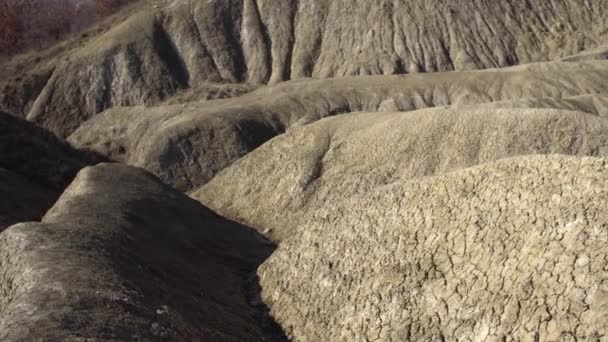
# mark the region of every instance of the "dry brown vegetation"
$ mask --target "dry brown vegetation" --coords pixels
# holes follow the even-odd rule
[[[0,56],[10,56],[22,52],[28,48],[41,49],[58,40],[70,33],[80,31],[100,19],[112,13],[131,0],[6,0],[0,3]]]

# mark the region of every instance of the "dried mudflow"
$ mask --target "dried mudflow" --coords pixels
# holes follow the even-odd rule
[[[0,341],[605,341],[608,337],[608,2],[601,0],[409,1],[319,0],[141,0],[90,29],[52,47],[16,57],[0,66]]]

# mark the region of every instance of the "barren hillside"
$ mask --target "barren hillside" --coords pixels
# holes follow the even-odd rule
[[[145,0],[134,2],[79,32],[0,63],[0,341],[604,341],[608,336],[608,55],[608,2],[601,0],[373,0]]]

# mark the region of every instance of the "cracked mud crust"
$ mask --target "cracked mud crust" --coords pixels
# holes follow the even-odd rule
[[[606,338],[608,331],[608,211],[608,162],[604,159],[551,156],[529,156],[503,160],[439,176],[381,186],[363,196],[358,196],[311,214],[262,266],[259,272],[265,300],[278,322],[295,341],[418,341],[422,340],[551,341],[599,341]]]
[[[366,113],[347,114],[322,120],[306,126],[292,129],[287,133],[270,141],[221,172],[206,185],[191,193],[192,196],[223,215],[258,228],[274,240],[280,241],[290,236],[294,228],[305,219],[307,214],[332,207],[343,199],[368,192],[383,184],[440,174],[462,168],[517,155],[555,153],[573,155],[606,156],[608,145],[608,123],[604,118],[576,111],[549,109],[511,108],[467,108],[434,108],[410,112]]]

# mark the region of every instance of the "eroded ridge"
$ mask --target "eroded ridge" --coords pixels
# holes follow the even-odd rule
[[[603,80],[608,77],[608,60],[580,63],[547,63],[487,71],[397,76],[374,76],[286,82],[270,87],[266,87],[235,99],[152,107],[118,107],[95,116],[83,124],[67,139],[76,146],[92,149],[115,160],[144,168],[158,176],[165,182],[182,191],[192,190],[206,183],[219,172],[262,144],[290,128],[303,126],[325,117],[360,111],[371,112],[409,111],[422,108],[452,106],[456,107],[473,106],[482,103],[502,101],[494,107],[518,107],[517,101],[528,99],[523,105],[538,108],[546,107],[572,109],[602,116],[608,115],[607,103],[608,87]]]
[[[521,155],[557,153],[567,155],[608,156],[608,123],[606,119],[581,112],[551,109],[491,108],[469,108],[441,108],[425,109],[411,112],[357,113],[328,118],[302,127],[292,129],[255,150],[221,172],[207,184],[192,192],[191,196],[223,215],[260,229],[268,236],[278,241],[290,236],[294,228],[306,220],[306,215],[332,206],[346,198],[366,193],[382,185],[435,175],[508,157]]]
[[[8,79],[0,94],[0,109],[16,111],[64,137],[77,128],[77,124],[102,111],[115,106],[154,104],[186,89],[199,87],[209,83],[246,83],[261,85],[310,77],[322,79],[347,76],[396,74],[496,68],[542,61],[557,60],[606,43],[606,2],[602,0],[507,1],[490,3],[479,0],[464,3],[450,0],[383,1],[351,0],[287,0],[279,2],[262,0],[209,1],[175,0],[169,1],[142,2],[111,27],[84,40],[72,42],[69,49],[55,55],[42,54],[41,62],[21,65],[17,63],[10,67],[18,71]],[[21,99],[13,99],[15,94],[23,95]],[[593,53],[599,59],[603,54]]]
[[[102,164],[82,170],[41,223],[27,223],[14,225],[0,235],[0,341],[42,340],[157,340],[272,341],[281,339],[281,333],[266,327],[270,322],[261,309],[262,302],[253,303],[256,287],[248,284],[256,268],[275,247],[251,229],[224,219],[180,193],[168,187],[143,170],[115,164]]]

